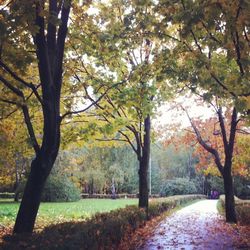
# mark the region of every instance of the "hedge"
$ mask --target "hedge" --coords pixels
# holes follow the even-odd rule
[[[143,226],[148,218],[151,218],[159,215],[164,212],[174,208],[179,205],[198,199],[204,199],[205,195],[187,195],[183,196],[177,196],[165,198],[155,199],[150,202],[148,213],[148,217],[144,209],[140,209],[136,206],[128,206],[125,208],[116,210],[106,213],[97,214],[86,221],[80,222],[68,222],[50,226],[46,228],[40,233],[38,233],[27,239],[26,237],[26,242],[29,242],[29,246],[40,249],[86,249],[119,249],[119,245],[122,239],[132,233],[138,228]],[[20,249],[14,247],[24,241],[22,234],[8,238],[10,239],[4,244],[4,249]]]
[[[4,192],[5,193],[0,193],[0,198],[3,199],[7,198],[8,199],[14,199],[15,194],[14,193]]]
[[[235,198],[235,207],[237,219],[240,224],[250,225],[250,200],[242,200],[236,197]],[[225,195],[221,195],[219,199],[221,203],[223,210],[225,210]]]
[[[81,196],[82,199],[92,198],[103,199],[109,199],[113,198],[113,195],[111,194],[94,194],[82,193]],[[116,193],[115,198],[119,199],[122,198],[122,199],[127,198],[138,198],[138,194],[134,194],[120,193],[122,194],[117,194]],[[155,194],[151,195],[150,194],[150,198],[156,198],[160,197],[159,195]]]

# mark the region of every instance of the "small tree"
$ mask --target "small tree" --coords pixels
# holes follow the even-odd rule
[[[225,199],[225,206],[226,218],[227,222],[237,222],[235,210],[234,189],[233,184],[232,173],[233,159],[235,143],[236,138],[237,126],[240,120],[237,117],[237,112],[235,106],[231,111],[231,117],[224,117],[221,106],[216,111],[218,122],[214,121],[209,123],[208,127],[203,127],[202,123],[196,124],[190,117],[187,112],[190,122],[195,133],[197,140],[202,147],[213,156],[214,162],[216,165],[218,170],[223,178],[224,183]],[[214,128],[211,135],[210,133],[206,139],[200,131],[201,127],[202,130],[207,132]],[[215,136],[220,136],[220,143],[215,139],[212,138]],[[218,124],[219,130],[215,128],[217,122]]]

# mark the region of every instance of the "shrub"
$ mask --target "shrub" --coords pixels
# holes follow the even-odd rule
[[[224,192],[224,188],[223,179],[222,177],[214,176],[210,176],[207,181],[210,188],[210,192],[211,190],[215,190],[217,191],[221,194],[225,193]]]
[[[160,193],[162,197],[163,196],[182,195],[187,194],[193,194],[197,193],[197,189],[195,183],[192,181],[186,178],[175,178],[177,179],[169,180],[168,180],[166,184],[163,187]]]
[[[235,176],[234,179],[234,192],[236,196],[242,199],[250,199],[250,180],[239,176]]]
[[[70,179],[65,176],[53,176],[53,175],[48,177],[46,184],[44,188],[42,196],[41,201],[51,202],[66,201],[75,201],[80,200],[80,191],[73,183]]]
[[[5,198],[9,199],[13,199],[15,195],[14,193],[4,192],[5,193],[0,193],[0,198],[5,199]]]

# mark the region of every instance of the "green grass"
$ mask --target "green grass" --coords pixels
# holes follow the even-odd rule
[[[54,202],[46,203],[41,203],[38,214],[36,226],[40,228],[52,224],[66,221],[75,220],[83,220],[87,218],[96,213],[107,212],[130,205],[138,204],[138,199],[118,199],[114,200],[104,199],[84,199],[77,202],[62,202],[52,203]],[[0,224],[7,226],[13,224],[20,204],[21,203],[13,202],[9,199],[0,199]]]

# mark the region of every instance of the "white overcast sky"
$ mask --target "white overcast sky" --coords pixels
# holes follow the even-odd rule
[[[168,104],[163,105],[159,107],[157,113],[159,113],[153,120],[153,126],[166,126],[174,124],[180,124],[181,128],[189,127],[190,123],[184,111],[179,109],[175,108],[179,104],[186,108],[191,118],[197,118],[206,119],[210,117],[214,114],[214,110],[206,104],[202,104],[199,100],[198,102],[195,98],[188,96],[190,97],[180,97],[173,101]]]

